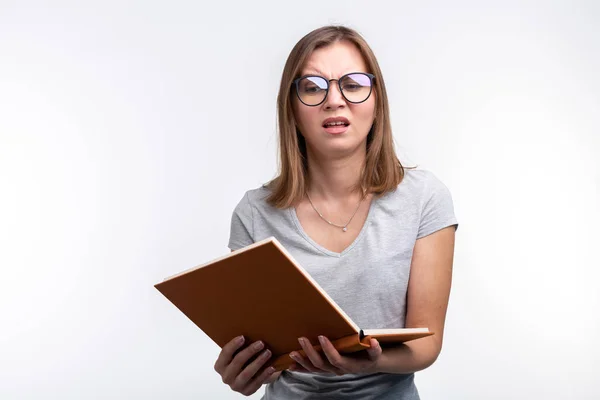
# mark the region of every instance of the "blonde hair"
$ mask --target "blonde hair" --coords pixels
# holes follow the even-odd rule
[[[303,66],[314,50],[345,40],[352,43],[358,48],[368,68],[368,72],[375,75],[374,86],[376,100],[374,121],[367,138],[367,148],[366,161],[363,167],[359,181],[355,189],[380,195],[395,189],[404,177],[404,169],[395,152],[389,114],[389,106],[383,77],[374,53],[360,34],[351,28],[330,25],[319,28],[305,35],[294,47],[288,57],[282,75],[277,101],[277,116],[279,136],[278,144],[279,150],[279,174],[265,186],[269,188],[271,193],[266,200],[269,204],[278,208],[287,208],[297,203],[304,195],[307,185],[307,175],[308,167],[305,141],[301,134],[297,131],[292,101],[295,94],[292,89],[293,80],[300,76]]]

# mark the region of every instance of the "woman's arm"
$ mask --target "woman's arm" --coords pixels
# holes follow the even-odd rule
[[[348,373],[365,373],[381,372],[402,374],[415,372],[427,368],[436,360],[441,350],[446,311],[450,292],[455,236],[455,227],[451,226],[417,240],[414,247],[407,296],[407,309],[405,327],[427,327],[434,332],[434,335],[408,342],[400,346],[383,350],[376,341],[372,340],[372,347],[367,350],[369,357],[355,358],[350,355],[341,355],[326,338],[322,343],[325,356],[324,358],[303,340],[302,347],[307,357],[302,357],[295,351],[289,355],[297,362],[289,368],[303,372],[331,372],[338,375]]]
[[[399,373],[410,373],[425,369],[434,363],[441,351],[442,345],[445,320],[451,285],[455,237],[455,227],[451,226],[417,240],[413,252],[407,296],[406,327],[427,327],[436,334],[409,342],[397,347],[384,349],[376,364],[373,368],[375,372]]]

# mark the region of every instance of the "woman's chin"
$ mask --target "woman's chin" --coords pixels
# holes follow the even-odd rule
[[[341,158],[348,157],[353,155],[362,148],[365,153],[366,151],[366,143],[361,146],[361,143],[356,143],[356,141],[350,140],[330,140],[325,143],[321,143],[318,147],[318,154],[326,157]]]

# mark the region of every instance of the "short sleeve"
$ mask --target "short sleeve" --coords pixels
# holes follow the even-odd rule
[[[254,236],[253,227],[252,207],[251,205],[247,191],[239,202],[232,213],[230,227],[230,233],[228,247],[233,251],[251,244],[254,243],[253,234]]]
[[[442,182],[433,174],[428,171],[424,184],[424,190],[422,195],[421,208],[421,216],[417,239],[424,237],[449,226],[453,226],[458,230],[458,222],[454,210],[453,200],[450,192],[446,185]]]

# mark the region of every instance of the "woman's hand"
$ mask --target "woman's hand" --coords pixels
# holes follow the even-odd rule
[[[374,368],[382,353],[382,349],[376,339],[371,339],[371,347],[362,352],[349,355],[342,355],[338,352],[327,338],[319,335],[319,340],[325,356],[324,357],[316,351],[306,338],[300,338],[299,341],[307,357],[302,357],[299,353],[295,352],[290,353],[291,358],[297,362],[288,370],[299,372],[314,372],[321,373],[326,372],[338,375],[375,372]]]
[[[215,371],[221,375],[223,383],[229,385],[231,389],[246,396],[252,395],[255,392],[274,375],[275,370],[272,366],[260,371],[267,360],[271,357],[271,353],[269,349],[262,351],[265,345],[260,341],[256,342],[250,345],[236,353],[236,351],[243,347],[245,340],[243,336],[234,339],[225,345],[222,349],[214,366]],[[249,360],[258,353],[258,356],[250,363],[246,365]]]

